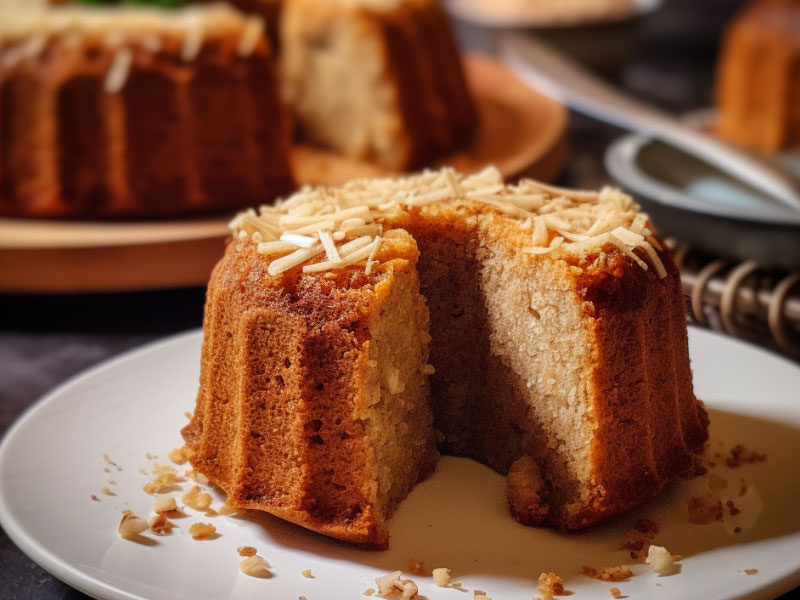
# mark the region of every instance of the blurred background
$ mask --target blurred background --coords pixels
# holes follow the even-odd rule
[[[198,216],[168,215],[157,218],[66,219],[0,212],[0,436],[23,410],[56,384],[98,362],[154,339],[201,326],[206,276],[223,249],[231,209]],[[773,200],[741,179],[742,172],[731,173],[645,135],[653,132],[614,125],[570,97],[570,90],[538,90],[537,94],[572,106],[561,129],[547,130],[548,144],[510,176],[533,174],[565,187],[586,188],[616,185],[635,195],[673,248],[681,270],[689,321],[756,343],[792,360],[800,359],[800,208]],[[498,61],[508,59],[507,32],[532,37],[601,82],[701,131],[713,130],[720,118],[717,112],[721,46],[726,28],[747,3],[740,0],[669,0],[635,3],[599,3],[596,12],[537,15],[534,3],[449,0],[443,3],[464,52],[494,53]],[[10,598],[63,599],[84,597],[38,568],[0,532],[0,596]],[[790,143],[777,150],[747,150],[756,160],[800,173],[800,145]],[[486,101],[511,102],[515,118],[525,121],[528,107],[542,101],[520,92],[512,99],[511,83]],[[307,169],[373,169],[372,165],[337,162],[309,151]],[[0,140],[11,129],[13,120],[5,94],[0,102]],[[0,176],[0,199],[13,206],[13,186],[8,183],[8,159]],[[513,127],[499,130],[492,144],[520,145]],[[454,162],[478,167],[484,155],[458,156]],[[0,83],[17,64],[9,59],[0,61]],[[789,31],[789,41],[800,53],[800,30]],[[800,68],[794,66],[792,87],[800,91]],[[19,9],[7,0],[0,20]],[[513,71],[512,78],[525,79],[524,68]],[[256,1],[244,9],[268,10]],[[530,61],[530,72],[537,75],[536,61]]]

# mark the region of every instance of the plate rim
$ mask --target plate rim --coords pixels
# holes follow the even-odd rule
[[[98,600],[148,600],[142,596],[125,590],[81,570],[55,554],[39,541],[28,534],[13,515],[6,502],[2,488],[0,488],[0,525],[14,544],[32,561],[51,575],[70,586]],[[0,473],[16,437],[42,411],[55,402],[68,390],[79,385],[104,371],[115,368],[120,364],[170,347],[190,343],[202,343],[203,328],[195,328],[149,342],[111,357],[68,378],[40,397],[22,412],[0,438]],[[749,592],[715,597],[721,600],[769,600],[800,587],[800,560],[794,568],[783,576],[766,582],[761,586]],[[748,352],[754,352],[771,361],[777,361],[787,368],[800,369],[800,365],[778,353],[716,331],[692,325],[687,328],[691,337],[707,338],[717,343],[727,344]]]
[[[764,225],[793,228],[800,227],[800,210],[795,214],[787,211],[785,219],[780,221],[773,217],[759,214],[754,211],[741,211],[703,201],[698,201],[691,196],[672,186],[654,179],[637,167],[636,158],[645,146],[656,141],[643,135],[635,133],[627,133],[610,142],[604,153],[603,162],[611,177],[621,185],[637,194],[642,195],[664,207],[680,210],[689,213],[725,219],[741,223],[756,223]]]
[[[62,559],[29,535],[13,516],[6,502],[3,488],[0,488],[0,524],[8,537],[29,559],[52,576],[83,593],[99,600],[148,600],[141,596],[127,592],[109,583],[103,582],[92,575],[81,571]],[[114,368],[119,364],[171,345],[179,345],[194,337],[202,337],[202,328],[195,328],[188,331],[177,333],[142,345],[123,352],[75,374],[62,382],[36,400],[20,414],[0,438],[0,471],[15,437],[39,413],[59,398],[66,390],[81,384],[84,380],[93,378],[97,373]]]

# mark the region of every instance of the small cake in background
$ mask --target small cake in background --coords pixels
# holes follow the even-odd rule
[[[0,216],[99,218],[173,216],[235,210],[246,205],[263,203],[294,189],[290,161],[291,127],[280,101],[275,69],[261,19],[245,16],[225,5],[209,4],[172,10],[125,6],[94,7],[68,6],[8,12],[0,26]]]
[[[732,143],[768,153],[773,153],[800,142],[800,0],[758,0],[749,4],[735,19],[726,32],[722,49],[717,82],[717,101],[720,117],[717,132]]]
[[[477,114],[466,83],[459,52],[446,17],[434,0],[284,0],[281,21],[281,63],[285,99],[293,107],[302,138],[353,158],[371,161],[395,170],[408,170],[428,164],[435,158],[466,145],[471,141],[477,126]]]

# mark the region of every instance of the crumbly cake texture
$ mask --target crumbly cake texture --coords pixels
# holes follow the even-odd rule
[[[423,166],[440,156],[468,144],[477,130],[477,112],[468,89],[457,45],[446,17],[435,0],[288,0],[283,5],[281,23],[281,63],[284,97],[293,109],[302,136],[313,142],[355,158],[373,161],[392,169],[402,171]]]
[[[194,453],[193,466],[228,492],[230,504],[261,509],[334,537],[380,547],[388,545],[387,520],[395,506],[436,462],[435,438],[443,453],[474,458],[502,473],[514,472],[507,489],[513,514],[522,522],[578,530],[654,497],[671,479],[696,473],[707,434],[707,415],[692,393],[683,302],[677,269],[631,198],[614,189],[581,193],[527,181],[511,186],[492,168],[464,178],[448,168],[404,179],[357,181],[336,189],[304,189],[279,204],[240,214],[231,224],[235,236],[211,278],[206,309],[202,372],[196,412],[183,434]]]
[[[261,19],[246,16],[224,5],[209,4],[172,10],[129,6],[99,7],[70,6],[13,12],[13,17],[0,19],[0,92],[3,102],[0,118],[0,215],[53,217],[107,217],[160,216],[237,210],[290,192],[294,187],[289,156],[291,137],[289,118],[280,101],[275,68]]]
[[[800,3],[796,0],[755,0],[747,4],[726,30],[722,45],[718,70],[716,96],[720,115],[717,132],[733,143],[769,153],[800,143]]]

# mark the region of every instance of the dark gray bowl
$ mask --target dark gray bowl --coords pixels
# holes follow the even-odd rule
[[[605,164],[612,177],[626,190],[634,194],[638,201],[649,214],[662,236],[676,238],[694,247],[719,256],[742,260],[754,259],[765,266],[792,270],[800,269],[800,212],[784,206],[763,196],[734,177],[668,145],[637,135],[627,135],[613,142],[606,151]],[[790,152],[776,158],[800,174],[800,152]]]

